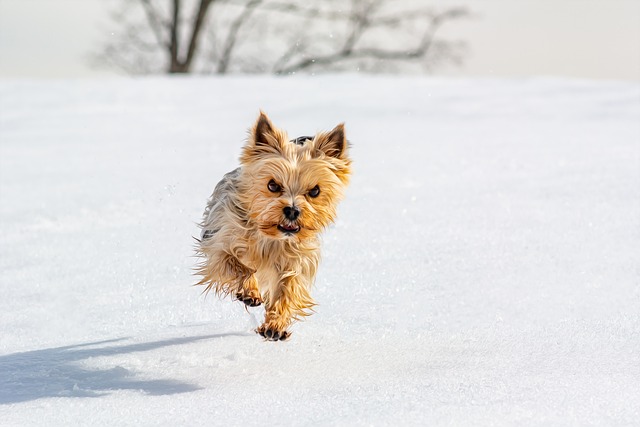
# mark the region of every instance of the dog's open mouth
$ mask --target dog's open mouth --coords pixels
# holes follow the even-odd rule
[[[278,224],[277,228],[282,232],[287,233],[292,233],[290,234],[296,233],[300,231],[300,227],[292,224]]]

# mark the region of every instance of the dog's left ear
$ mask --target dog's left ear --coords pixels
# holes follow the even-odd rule
[[[316,136],[315,141],[316,149],[328,156],[340,159],[346,157],[347,147],[348,143],[345,136],[344,123],[341,123],[329,132],[322,133]]]

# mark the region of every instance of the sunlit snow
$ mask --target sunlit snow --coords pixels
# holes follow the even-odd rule
[[[632,425],[640,416],[640,84],[546,79],[498,80],[327,76],[288,79],[261,77],[171,79],[163,78],[99,81],[0,82],[0,425],[189,425]],[[265,342],[252,331],[263,316],[262,308],[246,311],[240,303],[203,296],[193,285],[193,239],[207,198],[222,175],[235,168],[242,143],[260,107],[293,138],[344,123],[353,146],[354,176],[336,223],[324,235],[323,258],[313,295],[318,302],[317,313],[295,326],[289,342]]]

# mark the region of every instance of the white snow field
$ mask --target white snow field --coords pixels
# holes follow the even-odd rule
[[[2,81],[0,89],[0,425],[93,426],[301,425],[626,426],[640,423],[640,83],[600,82],[538,78],[513,80],[365,77],[350,75],[296,78],[246,77],[224,78],[161,78],[97,81]],[[193,284],[193,240],[207,198],[222,175],[236,167],[240,148],[261,107],[294,137],[329,128],[344,120],[353,145],[354,175],[337,223],[324,235],[323,260],[313,293],[318,313],[295,325],[289,342],[266,342],[253,332],[264,309],[245,309],[240,303],[203,296]]]

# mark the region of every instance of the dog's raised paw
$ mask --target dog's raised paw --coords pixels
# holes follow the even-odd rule
[[[258,297],[255,296],[245,295],[241,293],[237,293],[236,295],[236,299],[243,302],[246,305],[250,307],[256,307],[261,305],[262,301],[261,297],[257,296]]]
[[[279,331],[275,329],[270,329],[262,326],[256,330],[259,334],[267,340],[272,341],[284,341],[288,339],[291,335],[291,333],[287,331]]]

